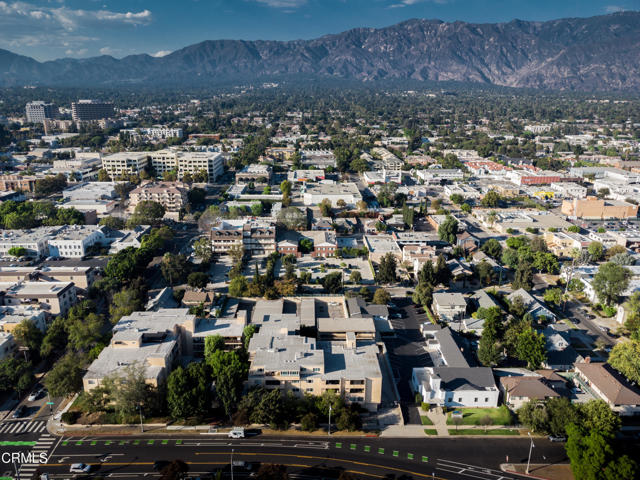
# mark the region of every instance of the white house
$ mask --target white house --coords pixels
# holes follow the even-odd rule
[[[492,370],[486,367],[423,367],[413,369],[411,382],[413,390],[421,395],[425,403],[448,407],[497,407],[500,393],[495,383]]]
[[[449,322],[455,321],[461,319],[465,315],[467,304],[463,295],[457,292],[453,293],[440,292],[433,294],[433,308],[442,321]]]

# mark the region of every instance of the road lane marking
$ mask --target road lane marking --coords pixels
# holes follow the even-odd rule
[[[429,478],[437,480],[446,480],[444,478],[412,471],[397,467],[385,466],[352,460],[344,459],[332,458],[332,460],[348,463],[356,465],[367,466],[373,468],[379,468],[385,470],[391,470],[424,478]],[[327,460],[327,457],[311,456],[304,456],[291,454],[277,453],[253,452],[235,452],[235,455],[254,456],[270,456],[291,457],[311,459]],[[228,455],[228,452],[195,452],[195,455]],[[427,462],[429,457],[422,457],[427,458]],[[197,461],[195,464],[199,464]]]

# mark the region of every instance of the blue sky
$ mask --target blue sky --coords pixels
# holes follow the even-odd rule
[[[640,0],[36,0],[26,1],[0,0],[0,47],[41,60],[65,57],[84,57],[107,54],[120,58],[129,54],[142,53],[162,55],[188,45],[209,39],[272,39],[277,40],[306,39],[359,27],[382,27],[412,18],[435,18],[447,21],[459,20],[476,23],[509,21],[515,18],[526,20],[547,20],[556,18],[600,15],[621,10],[640,10]]]

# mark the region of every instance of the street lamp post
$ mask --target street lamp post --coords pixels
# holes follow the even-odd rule
[[[534,447],[533,439],[530,432],[527,432],[529,436],[531,441],[530,446],[529,454],[528,459],[526,471],[526,474],[529,474],[530,460],[531,460],[532,450]]]
[[[144,433],[143,420],[142,412],[142,408],[141,404],[138,404],[138,408],[140,417],[140,423],[141,433]]]
[[[234,480],[233,463],[233,457],[234,449],[232,449],[231,452],[231,460],[230,464],[231,472],[231,480]]]
[[[328,436],[330,436],[331,432],[331,417],[332,407],[330,404],[329,409],[329,413],[328,420],[329,418],[328,427]]]

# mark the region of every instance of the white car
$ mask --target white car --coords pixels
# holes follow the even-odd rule
[[[83,463],[75,463],[71,465],[70,469],[70,473],[86,473],[90,472],[91,468],[91,466]]]
[[[43,390],[39,389],[34,391],[28,396],[28,401],[31,402],[35,401],[36,400],[40,397],[42,391]]]
[[[236,439],[245,438],[245,433],[244,428],[235,428],[228,433],[228,438]]]

